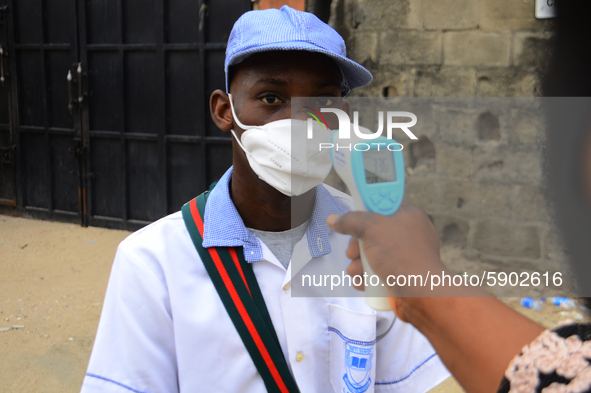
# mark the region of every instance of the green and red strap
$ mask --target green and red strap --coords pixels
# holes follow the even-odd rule
[[[204,225],[203,221],[206,200],[209,192],[205,192],[181,207],[184,221],[193,242],[214,285],[230,317],[266,386],[267,391],[285,393],[300,392],[290,371],[281,349],[279,342],[251,265],[245,261],[242,247],[211,247],[206,249],[202,247]]]

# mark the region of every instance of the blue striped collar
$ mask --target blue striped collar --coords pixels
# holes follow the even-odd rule
[[[232,173],[232,167],[230,167],[217,184],[209,196],[205,212],[203,242],[203,247],[230,247],[243,246],[245,259],[249,262],[257,262],[263,258],[263,251],[260,241],[245,226],[231,199],[229,192],[229,183]],[[347,212],[330,193],[327,189],[321,185],[316,187],[316,195],[315,204],[309,225],[306,232],[310,255],[315,258],[331,253],[331,248],[328,237],[331,231],[326,224],[327,217],[331,214],[343,214]]]

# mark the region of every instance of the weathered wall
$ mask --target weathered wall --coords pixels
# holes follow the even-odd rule
[[[369,69],[374,75],[374,81],[370,86],[354,91],[353,96],[462,97],[480,96],[511,97],[540,95],[540,82],[552,42],[553,21],[534,19],[534,0],[332,0],[331,24],[346,38],[349,56]],[[433,218],[444,243],[463,245],[467,256],[502,264],[516,266],[557,269],[561,254],[541,190],[543,178],[541,169],[543,133],[540,120],[515,110],[509,115],[492,112],[459,113],[455,117],[448,114],[437,119],[439,133],[423,132],[417,142],[405,149],[407,168],[407,191],[404,197],[423,206]]]
[[[395,96],[539,96],[539,73],[546,63],[553,24],[551,20],[535,20],[534,15],[534,0],[333,0],[332,24],[343,36],[347,42],[349,56],[367,67],[375,76],[375,82],[369,87],[360,90],[355,94],[373,96],[387,95]]]

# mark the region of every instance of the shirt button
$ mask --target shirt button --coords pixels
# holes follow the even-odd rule
[[[283,287],[283,289],[287,291],[290,287],[291,285],[289,281],[288,283],[286,283]]]
[[[296,361],[301,362],[303,360],[304,356],[302,352],[298,352],[296,355]]]
[[[254,251],[251,251],[250,254],[253,255],[254,255]]]

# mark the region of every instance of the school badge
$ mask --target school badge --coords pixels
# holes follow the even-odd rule
[[[361,393],[367,391],[371,384],[372,357],[373,351],[373,347],[363,347],[351,344],[352,343],[346,343],[345,350],[345,368],[346,372],[343,376],[344,382],[350,393]]]

